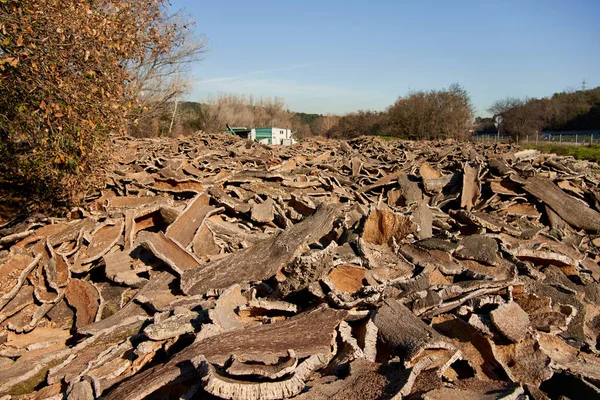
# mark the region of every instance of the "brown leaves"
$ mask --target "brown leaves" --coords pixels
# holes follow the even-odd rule
[[[169,24],[163,17],[168,8],[167,0],[132,2],[125,0],[102,0],[95,2],[65,2],[48,0],[43,2],[0,2],[0,15],[18,16],[0,26],[4,39],[2,43],[3,56],[0,60],[0,69],[3,73],[2,81],[8,84],[0,85],[0,118],[9,122],[2,127],[0,149],[19,148],[19,152],[9,150],[7,157],[1,157],[13,180],[32,184],[47,196],[70,191],[65,186],[68,182],[80,190],[87,178],[77,172],[99,164],[101,156],[95,149],[104,141],[108,132],[123,132],[127,126],[127,104],[136,102],[132,90],[130,70],[122,66],[131,65],[131,60],[142,59],[149,48],[168,53],[171,47],[170,37],[149,35],[156,31],[163,33]],[[18,146],[25,139],[30,146]]]
[[[16,57],[8,57],[1,60],[0,61],[0,69],[1,67],[3,71],[4,69],[4,65],[8,64],[8,65],[12,67],[16,67],[19,62],[18,58]]]

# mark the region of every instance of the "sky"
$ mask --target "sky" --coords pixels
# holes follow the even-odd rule
[[[202,101],[221,92],[267,97],[282,97],[292,111],[323,114],[329,113],[342,114],[359,110],[382,110],[412,91],[441,89],[457,82],[468,91],[479,116],[489,116],[487,110],[494,101],[508,97],[545,97],[557,92],[582,89],[600,86],[600,0],[528,1],[480,0],[476,1],[330,0],[229,0],[225,1],[171,0],[172,11],[182,11],[195,19],[194,33],[206,36],[209,50],[201,61],[191,66],[190,77],[192,84],[188,100]]]

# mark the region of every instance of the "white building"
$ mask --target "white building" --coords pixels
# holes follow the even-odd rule
[[[296,143],[292,136],[292,129],[269,127],[264,127],[262,128],[252,128],[248,138],[254,140],[267,144],[290,145]]]

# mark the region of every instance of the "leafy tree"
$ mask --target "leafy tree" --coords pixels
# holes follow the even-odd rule
[[[182,28],[166,17],[168,4],[166,0],[1,0],[0,5],[0,149],[2,174],[5,179],[27,185],[39,195],[54,198],[79,192],[90,183],[91,172],[100,162],[109,132],[123,133],[132,111],[139,108],[137,95],[142,84],[136,73],[149,55],[157,59],[172,52],[180,43],[172,40],[180,35]]]
[[[483,134],[494,134],[497,132],[492,118],[488,118],[476,117],[475,120],[474,128],[475,132]]]
[[[315,123],[322,115],[318,114],[310,113],[296,112],[295,114],[299,117],[302,124],[306,124],[311,125]]]

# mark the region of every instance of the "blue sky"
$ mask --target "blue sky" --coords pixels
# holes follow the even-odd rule
[[[457,82],[467,89],[479,115],[487,116],[486,110],[494,100],[508,97],[541,97],[565,90],[580,89],[585,78],[587,88],[600,86],[600,0],[582,1],[485,1],[442,1],[266,0],[240,1],[171,0],[173,10],[183,10],[196,21],[195,32],[206,35],[210,49],[204,60],[194,65],[191,71],[193,86],[189,100],[200,101],[219,92],[284,98],[291,110],[315,113],[343,113],[364,109],[382,110],[412,90],[440,89]]]

